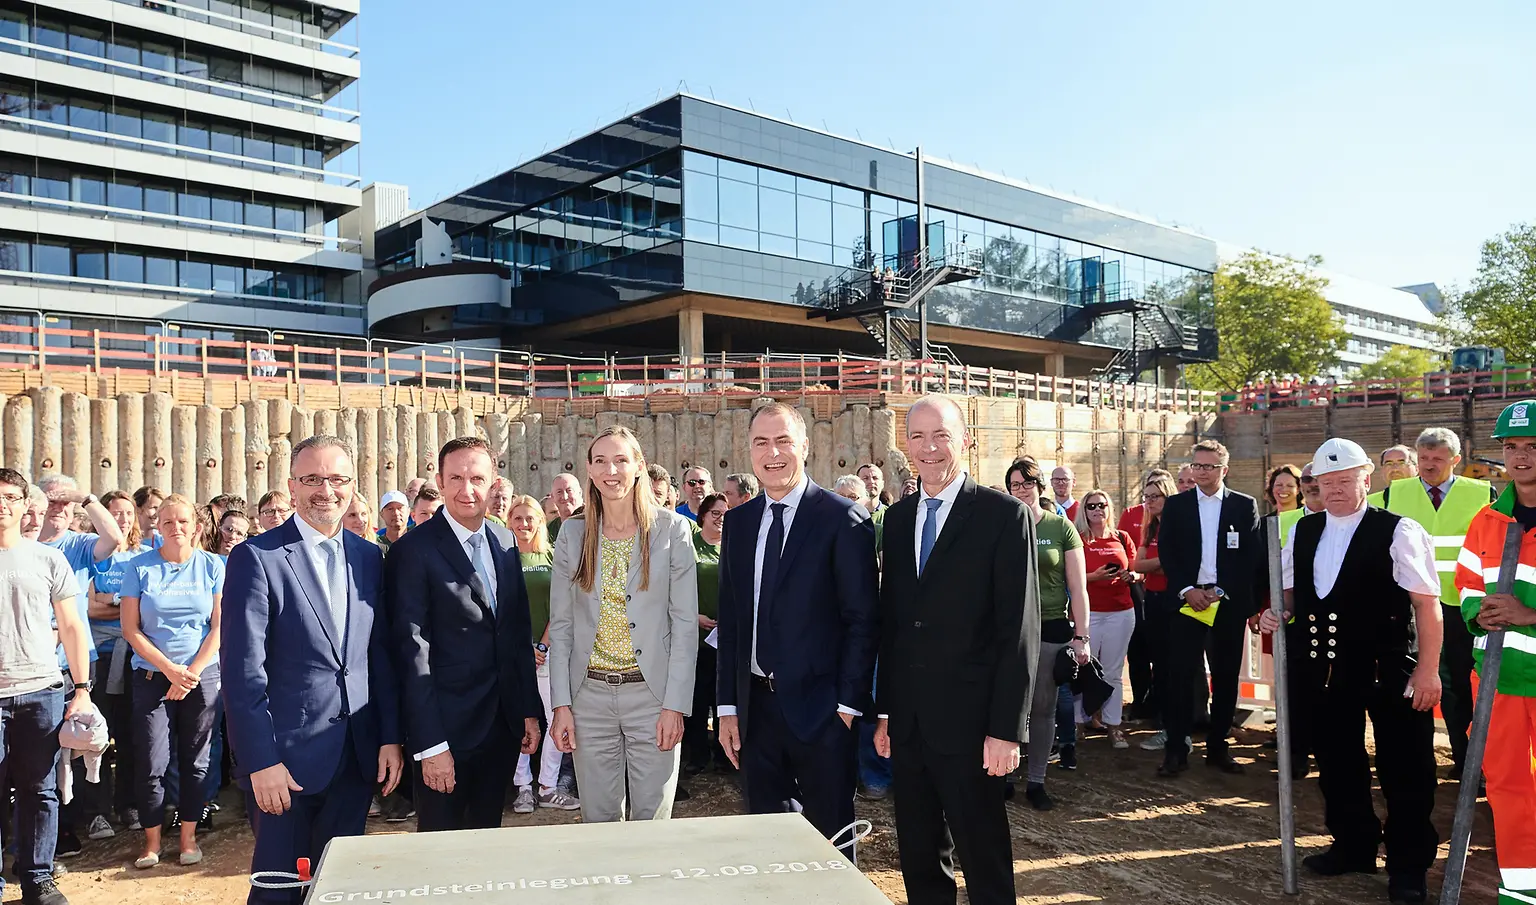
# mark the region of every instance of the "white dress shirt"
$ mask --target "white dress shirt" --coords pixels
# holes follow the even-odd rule
[[[941,503],[934,514],[936,521],[935,540],[941,535],[948,516],[968,475],[967,470],[963,470],[936,495],[929,494],[926,487],[921,488],[917,509],[914,530],[914,564],[921,564],[921,542],[924,526],[929,515],[928,499],[938,499]]]
[[[490,550],[488,534],[483,523],[479,531],[473,531],[464,526],[443,509],[438,515],[444,517],[461,545],[473,568],[476,564],[476,551],[470,543],[470,537],[478,535],[482,537],[481,548],[483,555],[480,565],[484,572],[481,581],[488,581],[490,586],[486,589],[492,600],[496,599],[498,581]],[[449,745],[446,741],[413,755],[414,760],[418,761],[449,751]]]
[[[1442,503],[1448,495],[1452,485],[1456,479],[1455,474],[1446,479],[1442,484],[1432,485],[1420,478],[1421,481],[1427,493],[1431,490],[1438,487],[1441,492],[1441,497]]]
[[[1201,548],[1200,564],[1197,571],[1196,584],[1181,589],[1178,596],[1181,601],[1186,592],[1199,585],[1213,585],[1218,582],[1217,559],[1221,530],[1220,515],[1227,489],[1223,483],[1215,494],[1208,495],[1197,486],[1196,497],[1200,528]]]
[[[1401,518],[1395,529],[1390,550],[1393,562],[1393,579],[1400,587],[1412,594],[1420,594],[1439,598],[1441,591],[1432,538],[1420,524],[1409,518]],[[1351,541],[1365,513],[1367,507],[1363,506],[1352,515],[1340,517],[1327,513],[1325,525],[1314,556],[1313,569],[1314,591],[1319,598],[1326,597],[1334,587]],[[1294,588],[1294,555],[1296,526],[1294,523],[1282,552],[1283,589],[1290,590]]]
[[[335,533],[328,536],[295,514],[292,519],[301,536],[305,553],[320,583],[320,588],[330,610],[338,646],[343,643],[346,624],[348,601],[330,601],[330,589],[328,584],[326,554],[319,546],[326,541],[334,539],[339,542],[338,554],[341,560],[344,575],[348,574],[346,567],[344,530],[338,521]]]
[[[795,515],[803,499],[809,480],[803,473],[800,480],[782,499],[775,500],[765,495],[763,513],[759,523],[755,546],[753,578],[753,629],[750,668],[754,675],[768,677],[757,662],[757,618],[760,606],[761,583],[768,538],[773,518],[773,505],[780,504],[786,506],[781,515],[783,542],[787,543]],[[737,707],[732,705],[717,705],[717,716],[737,716]],[[838,712],[859,716],[861,712],[839,704]]]

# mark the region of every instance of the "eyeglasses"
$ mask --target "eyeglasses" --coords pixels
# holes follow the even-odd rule
[[[8,507],[14,507],[23,504],[27,498],[26,496],[11,494],[4,494],[0,496],[0,503],[4,503]]]
[[[717,520],[723,520],[725,514],[725,510],[713,510],[705,513],[705,516]]]
[[[1190,467],[1194,470],[1204,472],[1210,472],[1225,467],[1223,464],[1199,463],[1190,463]]]
[[[333,488],[343,488],[349,486],[353,481],[352,477],[340,475],[311,475],[298,476],[296,479],[301,485],[309,487],[319,487],[327,483]]]
[[[699,487],[706,486],[709,482],[704,479],[689,479],[685,481],[685,485],[692,487]]]
[[[1097,511],[1106,509],[1108,504],[1101,502],[1090,503],[1084,504],[1084,508],[1089,511]]]
[[[284,508],[270,508],[260,509],[259,514],[264,517],[273,518],[282,517],[288,515],[292,509]]]
[[[1008,486],[1010,491],[1015,492],[1031,489],[1039,490],[1038,485],[1027,482],[1010,482]]]
[[[1144,492],[1142,497],[1144,501],[1160,500],[1165,498],[1165,494],[1158,492]]]

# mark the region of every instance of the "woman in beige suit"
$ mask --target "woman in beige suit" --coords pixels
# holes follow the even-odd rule
[[[563,523],[555,549],[548,651],[553,714],[550,733],[560,751],[573,752],[584,822],[606,822],[626,819],[626,779],[630,819],[665,819],[670,817],[676,786],[684,718],[692,707],[698,622],[694,551],[688,519],[658,506],[646,474],[647,465],[635,434],[621,426],[601,431],[589,447],[586,510]]]

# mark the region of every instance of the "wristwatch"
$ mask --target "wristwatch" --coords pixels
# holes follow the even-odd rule
[[[82,506],[88,506],[99,501],[98,497],[93,494],[87,494],[82,501]]]
[[[540,642],[535,642],[534,646],[536,650],[542,653],[547,653],[549,649],[547,644]]]
[[[90,692],[93,686],[93,682],[88,681],[84,682],[77,682],[72,685],[75,692],[83,691]]]
[[[1090,641],[1090,638],[1087,636],[1078,635],[1074,635],[1072,639],[1074,641],[1081,641],[1086,643]]]

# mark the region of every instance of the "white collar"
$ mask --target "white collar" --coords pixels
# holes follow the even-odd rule
[[[968,477],[968,470],[962,469],[959,473],[945,488],[935,495],[928,493],[926,487],[921,490],[921,499],[925,505],[928,499],[938,499],[947,504],[953,504]]]
[[[345,529],[338,524],[337,532],[332,537],[328,537],[295,513],[290,518],[299,532],[303,543],[308,547],[313,548],[332,538],[343,540],[342,533]]]
[[[782,504],[792,511],[797,509],[808,486],[809,478],[803,473],[798,483],[780,500],[775,500],[765,492],[765,513],[770,512],[773,505]]]
[[[1352,527],[1358,524],[1362,520],[1368,506],[1363,504],[1356,512],[1349,515],[1340,517],[1324,510],[1326,514],[1328,524],[1337,527]]]
[[[469,529],[460,523],[445,510],[439,513],[445,517],[461,546],[467,543],[470,537],[478,534],[483,535],[488,533],[485,529],[483,520],[480,530],[476,531]]]
[[[1421,482],[1427,491],[1433,488],[1439,488],[1443,496],[1448,495],[1450,489],[1456,478],[1457,477],[1453,474],[1443,483],[1436,485],[1432,485],[1420,478]]]
[[[1223,499],[1227,489],[1223,482],[1215,493],[1207,495],[1199,486],[1195,488],[1197,492],[1197,499],[1202,502],[1213,500],[1218,500]]]

